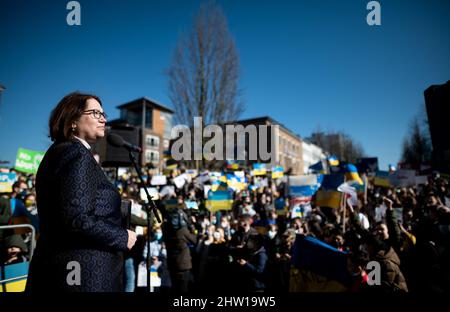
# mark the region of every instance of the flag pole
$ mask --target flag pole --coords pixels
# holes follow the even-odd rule
[[[367,201],[367,193],[368,183],[368,179],[367,174],[364,174],[364,206],[366,205]]]
[[[343,210],[343,218],[342,222],[343,236],[345,233],[346,227],[345,225],[346,209],[345,201],[345,197],[346,197],[344,192],[342,192],[340,205]],[[344,174],[344,184],[347,180]]]
[[[343,194],[343,199],[344,197],[343,204],[341,204],[343,207],[343,235],[345,234],[346,226],[345,217],[346,219],[346,197],[344,193]]]

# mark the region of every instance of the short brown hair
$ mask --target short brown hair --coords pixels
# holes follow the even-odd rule
[[[72,92],[61,99],[57,106],[52,111],[49,120],[49,136],[52,141],[68,140],[72,135],[71,126],[72,122],[78,120],[81,116],[86,107],[86,101],[91,98],[97,100],[102,107],[102,102],[96,95],[77,92]]]

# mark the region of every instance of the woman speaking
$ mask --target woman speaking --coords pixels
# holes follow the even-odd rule
[[[27,284],[27,291],[33,292],[62,291],[70,292],[75,291],[122,291],[123,250],[131,249],[136,240],[136,234],[121,227],[120,196],[114,185],[110,183],[91,153],[90,144],[95,143],[97,139],[104,137],[106,117],[99,98],[93,95],[74,92],[64,97],[53,110],[49,119],[50,137],[54,142],[46,153],[37,172],[36,183],[36,198],[41,230],[35,253],[32,259]]]

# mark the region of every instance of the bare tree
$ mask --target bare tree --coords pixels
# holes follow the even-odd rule
[[[238,87],[239,77],[239,58],[234,41],[228,29],[226,18],[220,8],[213,1],[202,5],[194,19],[192,29],[186,34],[181,36],[175,50],[172,62],[167,72],[169,80],[169,96],[175,108],[177,122],[192,126],[194,116],[202,117],[204,124],[217,123],[234,120],[242,113],[244,106],[239,100],[240,96],[240,91]]]
[[[431,146],[429,137],[427,131],[427,120],[421,119],[418,115],[411,120],[410,129],[408,135],[404,138],[402,150],[402,154],[401,161],[405,163],[412,164],[420,164],[431,160]]]
[[[351,137],[347,134],[341,131],[335,132],[329,132],[325,133],[319,129],[314,132],[311,136],[309,140],[320,147],[328,153],[337,157],[341,160],[352,163],[355,163],[357,159],[365,156],[364,150],[361,144],[357,142]]]

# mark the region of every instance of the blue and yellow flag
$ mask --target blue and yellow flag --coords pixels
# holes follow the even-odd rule
[[[29,268],[29,262],[22,262],[20,263],[5,265],[1,268],[0,273],[0,280],[10,280],[5,282],[0,285],[0,292],[24,292],[27,280],[27,276]]]
[[[170,210],[175,209],[179,207],[178,200],[177,198],[171,198],[169,199],[163,200],[163,202],[162,202],[164,205],[166,210]]]
[[[377,171],[374,178],[373,179],[373,183],[375,186],[379,186],[388,188],[391,187],[390,177],[390,173],[387,171]]]
[[[346,291],[351,281],[347,268],[347,253],[341,251],[313,237],[301,235],[297,235],[293,248],[292,264],[290,280],[290,292],[341,292]]]
[[[276,166],[272,168],[272,179],[275,179],[280,178],[284,176],[284,168],[281,166]]]
[[[265,175],[266,173],[266,167],[264,163],[254,163],[253,166],[252,175],[257,176],[261,175]]]
[[[332,166],[339,166],[339,161],[337,157],[333,155],[331,156],[330,156],[327,158],[328,162],[329,165]]]
[[[347,181],[354,181],[360,185],[362,185],[364,184],[358,173],[357,169],[356,168],[353,164],[347,164],[345,169],[346,171],[345,175]]]
[[[337,191],[331,191],[319,190],[316,195],[316,198],[315,202],[317,206],[322,207],[326,207],[338,209],[340,208],[341,198],[341,193]]]
[[[274,204],[276,211],[277,215],[285,215],[287,211],[287,208],[285,199],[282,197],[280,197],[275,200]]]
[[[323,179],[321,189],[316,193],[316,197],[315,202],[317,206],[324,207],[336,208],[336,209],[340,208],[341,200],[341,193],[337,190],[340,185],[345,182],[345,178],[343,174],[326,174],[328,175],[323,175]]]
[[[222,182],[219,186],[216,191],[209,190],[207,199],[205,203],[206,208],[212,212],[223,210],[231,210],[233,202],[232,190],[228,189],[227,184]]]
[[[244,190],[247,186],[248,182],[245,176],[243,177],[239,177],[233,174],[226,174],[226,182],[229,187],[234,191],[238,190],[240,191]]]

